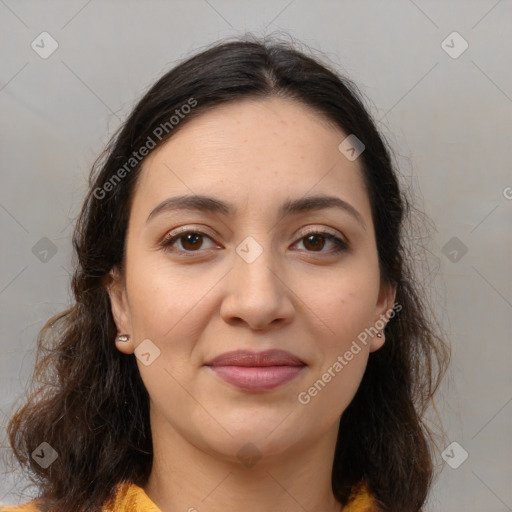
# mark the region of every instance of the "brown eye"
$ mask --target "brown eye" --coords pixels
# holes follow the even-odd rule
[[[182,246],[185,250],[192,250],[199,249],[202,244],[202,234],[194,232],[180,236],[179,239],[183,241],[181,242]]]
[[[329,253],[333,254],[348,249],[347,243],[329,232],[311,232],[300,239],[308,252]],[[330,243],[333,245],[335,249],[329,250],[323,250],[325,246]]]
[[[325,237],[322,236],[317,234],[312,234],[314,235],[309,235],[302,240],[306,241],[304,242],[304,246],[308,249],[315,251],[317,250],[321,250],[325,245]]]
[[[197,231],[183,231],[179,234],[169,236],[164,239],[161,244],[164,249],[177,252],[198,252],[203,247],[205,239],[212,240],[209,236],[204,233]],[[178,241],[181,247],[174,247]]]
[[[212,238],[206,234],[200,231],[188,230],[172,235],[168,235],[160,244],[166,251],[191,255],[195,252],[200,253],[204,246],[205,241],[213,242]],[[349,248],[347,243],[331,233],[330,232],[311,232],[302,237],[299,241],[303,243],[306,251],[310,253],[319,253],[323,255],[336,254]],[[325,246],[330,244],[334,247],[330,250],[324,250]]]

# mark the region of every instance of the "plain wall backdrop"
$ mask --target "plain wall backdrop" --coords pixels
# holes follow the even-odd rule
[[[437,266],[437,277],[425,279],[434,286],[435,310],[449,336],[453,352],[452,366],[442,388],[439,405],[449,442],[457,442],[438,460],[444,467],[430,497],[428,511],[512,511],[512,347],[512,174],[511,170],[512,82],[512,4],[511,0],[451,1],[403,0],[378,1],[288,0],[251,2],[222,0],[162,1],[40,1],[0,0],[1,63],[0,68],[0,217],[1,239],[0,306],[0,369],[1,443],[6,446],[5,427],[33,370],[37,333],[49,316],[65,308],[70,299],[69,283],[72,260],[71,233],[86,189],[89,169],[107,141],[146,89],[177,62],[220,38],[250,32],[257,36],[283,31],[323,54],[362,89],[382,131],[394,148],[406,182],[416,190],[421,208],[430,216],[436,227],[428,246],[430,256]],[[0,481],[0,504],[16,504],[25,481],[2,470]]]

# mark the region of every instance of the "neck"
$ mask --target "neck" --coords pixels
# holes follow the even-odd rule
[[[337,422],[324,435],[308,444],[289,448],[278,456],[262,453],[262,457],[253,465],[247,461],[243,463],[215,453],[207,453],[184,438],[161,417],[157,417],[153,414],[151,419],[153,439],[153,464],[149,479],[144,489],[149,498],[164,512],[187,511],[229,512],[243,510],[247,512],[300,512],[306,510],[321,510],[327,512],[339,512],[342,508],[332,493],[331,472],[338,427]]]

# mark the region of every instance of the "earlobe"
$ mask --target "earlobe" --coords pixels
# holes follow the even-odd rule
[[[132,331],[129,309],[124,281],[117,268],[110,271],[105,287],[110,299],[112,315],[118,332],[115,342],[118,349],[124,353],[133,353],[133,346],[130,334]],[[119,339],[119,335],[128,335],[128,340]]]
[[[385,341],[385,334],[382,332],[378,332],[372,339],[369,346],[369,350],[370,352],[374,352],[381,348],[384,345]]]
[[[377,332],[370,342],[370,352],[373,352],[381,348],[385,342],[385,328],[392,314],[396,295],[396,285],[392,285],[388,283],[383,283],[381,286],[376,307],[376,315],[373,327]]]
[[[127,334],[118,334],[116,337],[116,345],[119,351],[126,354],[134,354],[135,348],[131,340],[131,336]]]

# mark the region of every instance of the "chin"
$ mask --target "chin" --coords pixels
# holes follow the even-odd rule
[[[239,414],[235,420],[229,421],[228,417],[219,418],[219,422],[224,426],[229,433],[220,437],[213,431],[204,432],[203,440],[208,444],[210,448],[232,461],[236,461],[245,456],[250,456],[254,451],[254,456],[267,457],[278,455],[283,455],[289,450],[293,450],[300,442],[307,443],[315,438],[315,432],[311,432],[303,420],[299,426],[293,414],[289,415],[289,410],[281,409],[278,414],[265,414],[255,410],[256,418],[253,413],[246,416]]]
[[[230,464],[234,463],[246,468],[251,468],[259,464],[262,468],[264,463],[272,463],[273,459],[283,456],[290,451],[294,449],[295,444],[289,436],[270,436],[266,438],[250,429],[246,429],[243,431],[234,433],[232,437],[227,441],[220,443],[216,440],[212,440],[211,444],[206,440],[208,444],[208,453],[219,458],[223,459]]]

